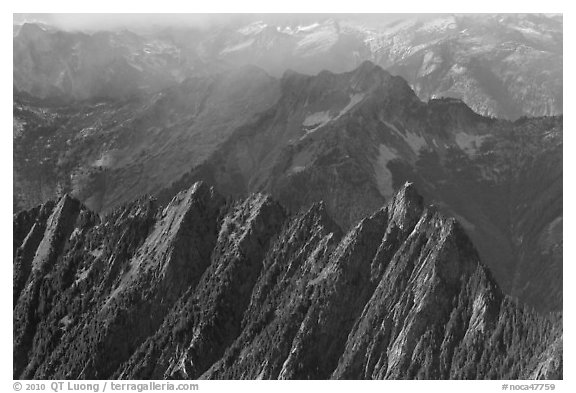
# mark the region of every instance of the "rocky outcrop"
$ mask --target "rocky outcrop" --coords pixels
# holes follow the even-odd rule
[[[415,85],[371,62],[363,61],[353,71],[337,74],[324,70],[314,77],[287,71],[280,80],[251,65],[214,76],[194,77],[156,94],[146,94],[137,100],[61,105],[15,91],[14,114],[14,209],[36,205],[62,191],[70,192],[92,210],[104,212],[144,194],[153,192],[161,204],[166,204],[176,194],[202,179],[226,197],[241,199],[255,192],[267,192],[293,213],[322,200],[333,219],[346,231],[383,205],[405,181],[413,181],[427,199],[436,203],[446,214],[459,218],[504,292],[542,311],[559,311],[562,307],[562,117],[523,119],[513,122],[480,116],[458,98],[433,98],[423,103],[413,89],[429,90],[424,84]],[[453,69],[438,64],[438,71],[452,84]],[[435,72],[421,75],[425,79],[434,78]],[[468,67],[460,77],[467,78]],[[418,64],[422,56],[412,59]]]
[[[57,306],[37,322],[38,328],[28,365],[21,377],[41,377],[49,375],[78,378],[97,378],[110,373],[131,354],[134,348],[157,328],[172,305],[185,290],[196,284],[205,269],[216,238],[217,219],[224,200],[202,182],[176,196],[163,211],[158,211],[153,201],[144,199],[122,208],[88,231],[80,232],[68,250],[60,250],[63,265],[70,269],[68,286],[55,300]],[[42,243],[50,244],[51,238],[45,236]],[[21,298],[15,310],[23,303]],[[81,305],[73,303],[82,299]],[[43,282],[51,282],[45,276]],[[70,354],[70,348],[77,348]]]
[[[475,330],[483,330],[485,325],[492,322],[481,312],[495,305],[486,303],[484,295],[475,293],[475,289],[493,286],[480,265],[474,250],[460,227],[455,221],[446,219],[431,209],[426,209],[414,230],[402,245],[402,249],[393,255],[383,276],[354,329],[349,335],[346,354],[341,360],[335,373],[336,378],[357,377],[359,372],[364,378],[427,378],[450,378],[444,371],[451,366],[442,362],[442,358],[451,359],[451,353],[442,356],[440,343],[449,348],[455,332],[445,328],[449,323],[453,306],[457,301],[459,292],[469,291],[470,303],[476,302],[476,314],[460,315],[472,329],[469,333],[462,325],[456,328],[461,336],[473,336]]]
[[[511,122],[479,116],[459,99],[445,98],[421,102],[403,78],[395,77],[373,63],[365,62],[352,72],[336,74],[325,71],[313,77],[289,72],[282,78],[280,99],[271,108],[240,128],[205,161],[158,194],[159,200],[168,200],[172,195],[199,180],[206,180],[224,195],[234,198],[242,198],[256,191],[267,191],[291,212],[296,212],[316,202],[323,201],[329,214],[346,231],[388,201],[405,181],[413,182],[427,199],[435,202],[443,213],[459,218],[504,292],[542,311],[559,311],[562,307],[561,231],[562,209],[562,117],[527,119]]]
[[[284,220],[284,213],[281,207],[267,196],[257,194],[233,207],[224,218],[213,250],[210,264],[196,288],[192,288],[176,305],[156,334],[148,339],[138,350],[118,377],[123,378],[197,378],[214,362],[221,357],[224,351],[240,333],[242,317],[254,285],[260,273],[263,257],[270,239],[276,234]]]
[[[37,249],[46,229],[47,221],[51,214],[55,204],[51,201],[27,211],[22,211],[14,216],[13,241],[14,245],[13,258],[13,303],[14,307],[27,280],[32,268],[32,261],[35,255]]]
[[[224,379],[273,379],[278,378],[291,351],[293,342],[306,315],[312,304],[310,297],[312,289],[309,285],[328,264],[329,256],[335,249],[342,235],[339,229],[327,214],[323,203],[318,203],[292,218],[285,226],[271,246],[264,260],[261,274],[253,289],[250,301],[242,321],[242,332],[222,356],[202,377]]]
[[[152,198],[142,198],[100,219],[67,196],[56,204],[37,249],[26,285],[14,308],[14,378],[245,379],[473,379],[562,378],[562,317],[539,314],[504,295],[483,263],[462,226],[432,206],[425,206],[413,183],[405,183],[388,203],[343,234],[321,201],[291,216],[269,196],[257,193],[229,205],[211,188],[200,182],[175,196],[162,210]],[[30,220],[20,216],[17,227],[30,227]],[[36,208],[29,216],[40,216]]]
[[[52,288],[46,284],[46,277],[52,275],[64,250],[68,244],[77,227],[82,225],[83,212],[90,215],[78,201],[64,195],[54,207],[44,226],[40,221],[32,227],[19,249],[23,252],[17,256],[14,287],[15,295],[19,295],[13,311],[14,374],[18,376],[25,366],[27,353],[33,349],[33,338],[35,337],[38,323],[49,313],[53,303],[56,288]],[[38,219],[42,216],[46,209],[40,208]],[[41,237],[38,234],[45,228]],[[33,258],[29,259],[33,252]]]

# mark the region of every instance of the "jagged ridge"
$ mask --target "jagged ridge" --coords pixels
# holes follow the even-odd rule
[[[337,74],[324,71],[315,76],[287,73],[282,78],[280,99],[268,110],[237,130],[208,159],[158,194],[158,198],[162,201],[199,180],[206,181],[224,195],[239,199],[257,191],[267,191],[290,211],[296,211],[320,200],[324,201],[331,217],[346,230],[384,204],[405,181],[414,182],[422,194],[450,216],[458,217],[505,292],[542,311],[559,311],[562,307],[561,234],[559,230],[562,217],[562,118],[527,119],[511,122],[479,116],[460,100],[449,98],[421,102],[404,80],[369,62],[365,62],[352,72]]]
[[[425,204],[412,183],[405,184],[386,205],[361,221],[344,235],[331,219],[323,202],[290,217],[270,196],[256,194],[230,205],[205,183],[197,183],[176,196],[162,211],[150,198],[142,198],[100,219],[71,198],[63,196],[46,221],[47,206],[14,217],[20,239],[24,231],[35,232],[31,217],[46,226],[28,275],[19,273],[17,282],[27,279],[14,308],[14,378],[247,378],[325,379],[330,378],[562,378],[562,330],[560,317],[542,316],[503,295],[459,223]],[[16,256],[30,253],[30,242],[19,240]]]

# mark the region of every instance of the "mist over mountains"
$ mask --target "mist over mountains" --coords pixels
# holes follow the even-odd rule
[[[189,28],[175,17],[174,26],[150,25],[146,31],[121,29],[119,24],[115,30],[62,31],[46,25],[26,23],[14,27],[14,77],[16,89],[40,96],[60,96],[82,99],[97,97],[123,97],[143,91],[154,91],[182,81],[185,77],[203,75],[244,65],[254,65],[279,78],[287,69],[314,75],[323,70],[341,72],[353,70],[364,60],[369,60],[405,78],[421,99],[440,97],[461,98],[479,114],[515,119],[523,115],[554,115],[562,112],[562,16],[505,14],[501,15],[425,15],[415,16],[373,15],[327,16],[270,14],[258,20],[258,16],[198,16],[190,19]]]
[[[28,22],[14,25],[14,251],[14,378],[61,379],[149,378],[396,379],[487,379],[562,378],[562,132],[562,16],[549,15],[485,15],[400,16],[396,19],[339,15],[234,18],[207,25],[81,31]]]

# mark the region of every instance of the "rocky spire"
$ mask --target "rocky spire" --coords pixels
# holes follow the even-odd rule
[[[426,207],[413,184],[406,182],[386,204],[342,234],[321,201],[291,217],[268,195],[258,193],[229,205],[206,183],[198,183],[175,196],[161,212],[152,200],[139,200],[101,219],[87,220],[82,205],[68,197],[62,198],[53,210],[34,260],[35,265],[14,308],[14,376],[30,378],[231,378],[348,379],[545,378],[562,376],[561,320],[541,315],[503,295],[460,224],[431,206]]]

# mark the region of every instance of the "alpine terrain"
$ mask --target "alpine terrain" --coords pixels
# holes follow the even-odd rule
[[[563,379],[563,202],[562,15],[420,15],[381,22],[375,15],[303,15],[234,16],[218,23],[77,30],[44,20],[13,24],[13,379]]]
[[[503,294],[467,236],[464,227],[432,206],[427,206],[412,183],[405,183],[388,203],[343,233],[320,202],[292,215],[270,196],[261,193],[230,203],[205,183],[199,182],[179,193],[162,209],[154,199],[143,198],[121,207],[102,218],[68,195],[14,217],[14,378],[56,379],[269,378],[291,379],[436,378],[562,378],[562,316],[542,315]]]

